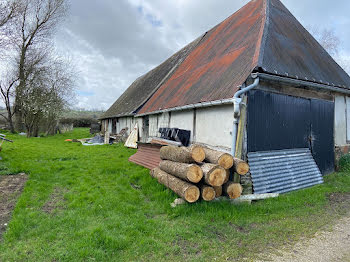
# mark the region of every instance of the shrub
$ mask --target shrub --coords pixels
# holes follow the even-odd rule
[[[339,170],[342,172],[350,172],[350,154],[345,154],[347,155],[342,156],[339,161]]]

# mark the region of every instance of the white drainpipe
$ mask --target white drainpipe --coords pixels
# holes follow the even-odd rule
[[[240,105],[242,101],[242,97],[241,99],[240,96],[259,85],[259,77],[255,76],[257,75],[252,75],[253,78],[255,78],[254,83],[236,92],[233,98],[234,108],[234,113],[233,117],[234,117],[233,121],[232,140],[232,147],[231,152],[232,156],[235,156],[236,143],[237,137],[237,133],[240,116]]]

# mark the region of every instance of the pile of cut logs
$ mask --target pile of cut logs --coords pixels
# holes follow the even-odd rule
[[[211,201],[220,196],[225,195],[232,199],[240,197],[243,189],[239,182],[230,181],[230,169],[232,168],[236,176],[245,175],[249,172],[249,165],[240,159],[234,158],[230,154],[198,145],[193,145],[189,147],[165,146],[160,149],[160,156],[162,160],[157,168],[151,170],[151,176],[159,180],[157,181],[170,189],[183,199],[190,203],[196,202],[200,198],[206,201]]]

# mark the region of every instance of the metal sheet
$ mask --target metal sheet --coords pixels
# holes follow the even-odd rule
[[[147,100],[157,89],[161,84],[169,78],[171,74],[181,63],[185,58],[191,51],[200,41],[202,37],[200,37],[189,44],[155,68],[144,75],[136,79],[127,89],[116,101],[99,119],[105,119],[115,117],[130,116],[134,115]]]
[[[348,75],[334,60],[314,38],[299,22],[279,0],[266,0],[268,3],[269,13],[266,25],[267,28],[264,34],[265,39],[265,43],[262,47],[258,67],[264,72],[304,80],[341,87],[350,87],[350,79]]]
[[[334,142],[334,102],[325,101],[323,100],[311,99],[311,130],[311,134],[310,138],[311,142],[311,148],[313,156],[318,166],[323,174],[329,174],[334,172],[335,163]]]
[[[271,93],[258,90],[252,90],[248,96],[248,124],[247,128],[248,148],[248,152],[278,150],[296,148],[310,148],[313,156],[322,174],[328,174],[334,171],[334,143],[333,139],[334,107],[334,103],[329,101],[314,99],[309,99]]]
[[[160,157],[160,149],[162,146],[160,145],[144,143],[138,143],[138,149],[137,153],[136,153],[130,157],[129,156],[129,161],[142,166],[149,169],[152,169],[158,166],[161,160]]]
[[[219,100],[232,97],[239,87],[244,83],[258,63],[259,54],[265,21],[266,1],[259,0],[250,2],[234,14],[212,29],[208,31],[200,43],[187,57],[184,61],[174,72],[167,82],[162,85],[152,97],[143,107],[139,113],[151,112],[169,108],[204,102]]]
[[[248,127],[247,131],[248,139],[248,152],[265,151],[298,148],[304,148],[309,147],[308,137],[310,133],[310,101],[307,99],[277,94],[270,93],[258,90],[249,91],[248,102]]]
[[[248,160],[253,182],[254,193],[258,194],[265,193],[284,193],[317,185],[323,183],[322,175],[308,148],[304,148],[300,149],[291,149],[274,151],[256,152],[252,152],[248,153]]]
[[[251,74],[256,71],[343,88],[350,87],[350,78],[345,72],[307,31],[279,0],[253,0],[232,15],[150,72],[135,81],[101,118],[107,118],[134,114],[139,113],[140,115],[173,108],[181,108],[188,105],[230,99]]]

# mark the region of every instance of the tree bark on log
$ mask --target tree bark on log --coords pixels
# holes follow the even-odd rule
[[[222,186],[226,178],[227,174],[225,169],[218,165],[207,163],[206,163],[201,166],[202,172],[203,170],[203,175],[205,183],[211,186]]]
[[[165,186],[170,189],[179,196],[186,200],[187,202],[191,203],[195,202],[199,199],[200,195],[200,192],[198,187],[191,184],[171,175],[163,171],[159,168],[156,168],[150,171],[151,176],[157,179],[159,183],[164,185]]]
[[[234,160],[234,167],[236,172],[240,175],[246,175],[249,171],[250,167],[249,167],[248,163],[247,163],[244,161],[240,159],[236,158],[232,159]]]
[[[163,160],[170,160],[175,162],[188,163],[193,163],[195,162],[200,163],[204,161],[205,157],[205,153],[202,147],[198,145],[193,145],[187,148],[185,147],[168,146],[165,146],[160,149],[160,158]]]
[[[160,162],[159,166],[161,170],[189,182],[196,183],[200,182],[203,176],[203,173],[201,169],[198,165],[194,164],[192,164],[180,163],[167,160],[164,160]]]
[[[233,165],[234,161],[232,156],[230,154],[207,148],[203,148],[203,149],[205,153],[205,159],[210,163],[219,165],[225,169],[230,169]]]
[[[223,191],[228,195],[230,199],[235,199],[241,196],[243,190],[242,186],[238,183],[228,182],[223,187]]]
[[[213,187],[215,191],[215,196],[216,198],[222,196],[222,190],[223,192],[222,186],[217,186],[219,187]]]
[[[215,199],[216,194],[214,188],[210,186],[203,184],[201,184],[200,187],[201,196],[203,200],[208,201],[213,201],[211,200]]]
[[[225,170],[226,172],[226,178],[225,176],[224,184],[228,182],[230,177],[230,170],[229,169]]]

